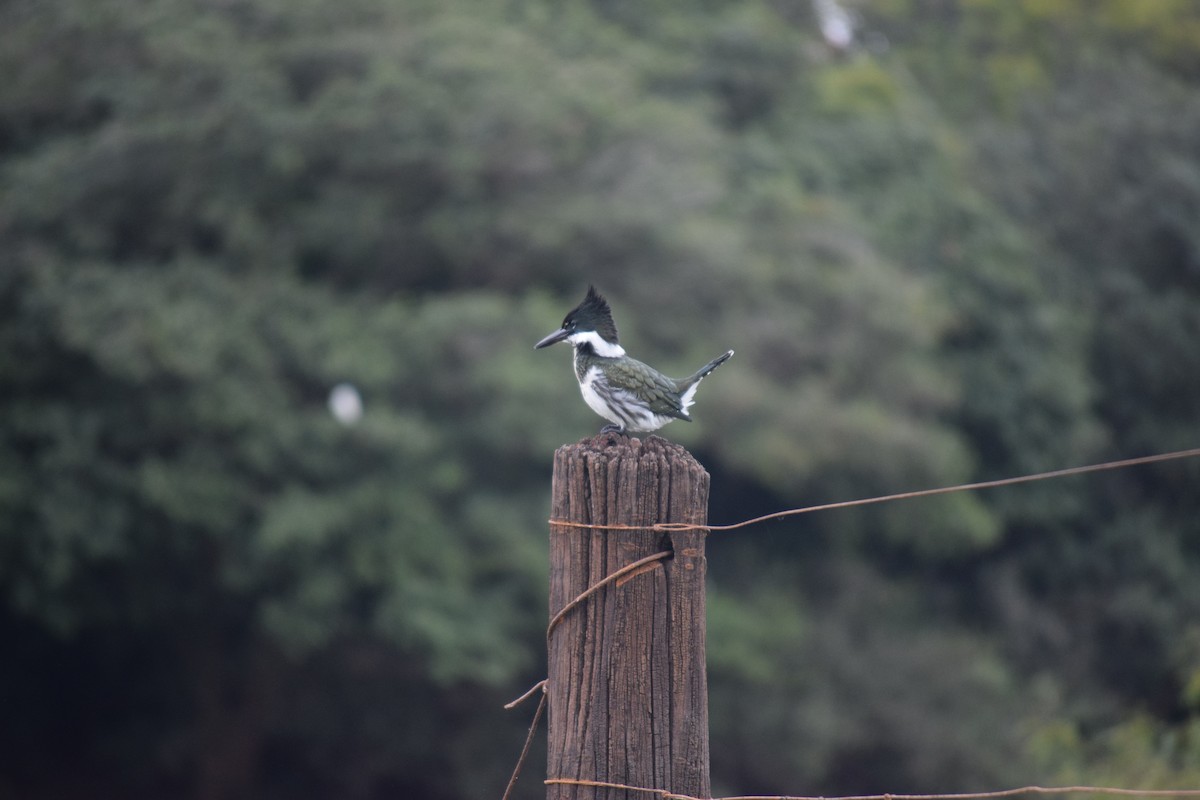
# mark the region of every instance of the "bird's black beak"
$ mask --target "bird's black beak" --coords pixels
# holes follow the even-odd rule
[[[564,340],[571,334],[566,330],[561,328],[550,334],[541,340],[535,345],[535,349],[543,348]]]

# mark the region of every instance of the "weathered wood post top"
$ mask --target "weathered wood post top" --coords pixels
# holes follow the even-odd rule
[[[548,646],[548,777],[660,789],[701,798],[710,796],[705,649],[705,529],[664,530],[650,527],[660,522],[703,526],[707,520],[709,474],[684,448],[654,435],[639,439],[619,434],[603,434],[557,449],[554,460],[550,546],[550,618],[579,595],[623,567],[655,554],[666,554],[608,584],[567,613],[550,632]],[[646,797],[641,793],[551,782],[548,799]],[[613,527],[581,527],[560,522]]]

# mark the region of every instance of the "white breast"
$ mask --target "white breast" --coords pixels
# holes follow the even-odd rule
[[[617,416],[601,394],[597,391],[596,384],[597,379],[603,380],[600,368],[592,365],[580,383],[580,388],[584,401],[594,412],[617,425],[624,425],[623,421]]]

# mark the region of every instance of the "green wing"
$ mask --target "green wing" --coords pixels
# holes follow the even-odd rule
[[[690,417],[682,411],[680,395],[676,388],[676,381],[647,365],[634,359],[626,358],[617,363],[610,364],[607,371],[609,381],[614,387],[633,393],[645,402],[654,413],[690,421]]]

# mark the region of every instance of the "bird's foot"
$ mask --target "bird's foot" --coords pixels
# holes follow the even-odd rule
[[[599,433],[604,434],[614,433],[624,435],[628,435],[624,428],[618,425],[610,423],[602,427]]]

